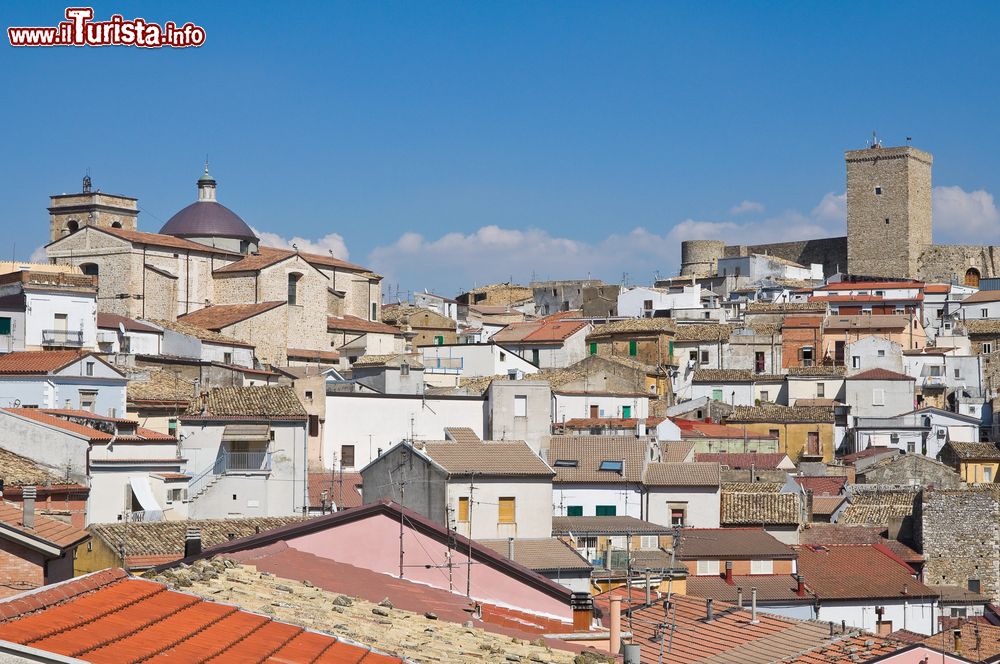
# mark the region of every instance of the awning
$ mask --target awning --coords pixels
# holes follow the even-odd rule
[[[270,426],[266,424],[227,424],[223,432],[222,441],[227,442],[239,441],[244,442],[268,442],[270,439]]]
[[[162,520],[162,508],[158,503],[153,495],[147,476],[129,477],[129,483],[133,497],[140,505],[145,513],[144,520],[149,521],[153,521]]]

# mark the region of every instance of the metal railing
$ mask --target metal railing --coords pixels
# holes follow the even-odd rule
[[[135,523],[160,521],[164,521],[164,515],[162,510],[140,510],[138,511],[132,511],[127,513],[127,521]]]
[[[222,455],[217,461],[217,467],[222,463],[222,469],[217,474],[223,474],[227,472],[258,471],[269,471],[271,468],[271,454],[265,450],[233,452],[223,449]]]
[[[42,341],[44,346],[64,346],[79,347],[83,346],[83,331],[75,331],[50,329],[48,330],[42,330]]]
[[[456,358],[425,356],[422,359],[425,372],[433,373],[460,374],[464,367],[464,358],[460,357]]]

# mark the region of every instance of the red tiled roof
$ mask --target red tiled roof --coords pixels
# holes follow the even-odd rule
[[[195,596],[174,591],[162,584],[143,579],[128,578],[121,569],[103,571],[12,598],[0,604],[0,638],[52,653],[98,662],[137,661],[154,657],[168,661],[211,661],[222,662],[270,661],[385,662],[403,662],[399,658],[370,651],[365,647],[345,642],[332,635],[308,631],[301,627],[275,621],[262,615],[245,612],[234,606],[207,601]]]
[[[926,284],[924,287],[924,292],[934,294],[946,294],[950,293],[951,288],[951,284]]]
[[[516,323],[512,323],[492,336],[493,343],[504,344],[559,344],[589,325],[589,321],[569,321],[544,319],[536,321]]]
[[[845,455],[838,458],[843,462],[849,465],[854,462],[862,459],[877,456],[884,454],[899,454],[899,449],[890,447],[875,447],[873,446],[860,451]]]
[[[334,350],[322,350],[302,349],[288,348],[286,354],[289,359],[303,360],[332,361],[337,361],[340,357],[340,353]]]
[[[314,472],[309,474],[308,482],[309,500],[309,507],[319,509],[322,505],[322,492],[327,491],[327,509],[331,498],[338,509],[357,507],[363,503],[359,489],[362,479],[360,473],[354,472],[333,473],[327,472]]]
[[[895,381],[914,381],[914,378],[900,373],[881,368],[874,368],[854,375],[848,376],[848,380],[872,380]]]
[[[720,453],[696,453],[695,457],[697,461],[716,462],[735,470],[748,469],[752,467],[759,470],[768,469],[778,469],[779,464],[788,457],[783,453],[740,453],[722,452]]]
[[[908,564],[921,564],[925,561],[923,555],[901,542],[889,539],[882,534],[887,532],[885,526],[874,526],[816,523],[812,523],[800,532],[800,544],[805,545],[881,544],[904,562]]]
[[[624,428],[635,428],[638,421],[636,418],[625,418],[600,417],[596,418],[572,418],[559,425],[568,429],[588,429],[598,427],[602,427],[619,429]],[[646,429],[654,428],[663,422],[664,418],[652,416],[645,418]]]
[[[665,611],[662,602],[655,602],[649,606],[631,610],[632,621],[623,615],[622,623],[631,626],[634,636],[633,642],[640,645],[642,662],[658,662],[662,644],[665,655],[662,661],[674,664],[691,664],[708,661],[740,662],[744,664],[764,664],[808,650],[823,644],[828,637],[829,627],[819,623],[787,619],[761,612],[757,614],[757,622],[752,624],[750,611],[722,602],[714,603],[714,619],[710,622],[706,621],[706,603],[704,599],[683,595],[674,595],[671,599],[670,612]],[[666,630],[660,630],[659,625],[671,626]]]
[[[184,249],[206,253],[239,256],[237,252],[232,252],[176,237],[167,235],[116,228],[89,226],[86,228],[106,233],[137,244]]]
[[[261,246],[256,254],[251,254],[240,260],[213,271],[217,273],[229,273],[251,271],[257,271],[286,259],[298,253],[300,257],[310,264],[340,269],[363,272],[369,271],[365,268],[330,256],[300,252],[292,250],[271,247]]]
[[[236,304],[212,305],[185,315],[178,317],[178,321],[217,332],[224,328],[248,319],[286,304],[284,301],[270,301],[253,304]]]
[[[79,409],[70,409],[46,408],[44,409],[38,409],[42,412],[55,415],[88,419],[89,420],[110,422],[118,424],[123,423],[135,424],[136,422],[127,418],[116,418],[102,415],[88,411]]]
[[[854,662],[868,662],[885,655],[894,653],[905,647],[907,642],[896,637],[899,632],[894,632],[888,637],[883,637],[870,634],[849,634],[836,640],[792,657],[780,660],[779,664],[846,664]]]
[[[372,333],[398,335],[402,335],[402,329],[376,321],[371,321],[353,316],[347,315],[342,317],[332,316],[328,317],[327,331],[344,331],[364,333]]]
[[[815,497],[825,495],[834,496],[839,495],[843,490],[846,484],[846,477],[842,476],[797,476],[793,479],[805,490],[812,490]]]
[[[852,290],[887,289],[905,289],[924,288],[924,283],[919,281],[868,281],[866,282],[839,282],[831,284],[815,289],[825,291]]]
[[[0,532],[6,527],[30,538],[39,540],[59,549],[63,549],[86,540],[90,537],[88,533],[62,521],[36,513],[34,528],[26,528],[23,524],[23,511],[21,506],[0,501]]]
[[[129,331],[144,332],[162,334],[162,330],[152,326],[118,314],[97,312],[97,327],[101,328],[118,330],[120,325],[124,326],[125,330]]]
[[[748,605],[752,587],[756,588],[758,601],[767,602],[812,603],[815,599],[807,590],[800,596],[797,592],[797,582],[791,574],[755,574],[753,575],[734,575],[732,584],[728,583],[721,575],[701,576],[689,576],[686,581],[686,594],[713,599],[734,604],[738,602],[741,588],[744,596],[744,606]]]
[[[905,594],[917,598],[937,597],[940,593],[913,578],[913,569],[882,544],[869,545],[809,545],[797,547],[798,557],[798,572],[804,576],[807,587],[821,599],[897,599]]]
[[[84,436],[89,440],[104,442],[109,441],[113,438],[111,434],[66,420],[33,408],[8,408],[3,410],[13,415],[21,417],[71,433]]]
[[[680,428],[682,439],[692,438],[737,439],[749,438],[754,439],[776,439],[776,436],[746,432],[743,427],[729,426],[696,420],[674,419],[672,421]]]
[[[48,350],[46,351],[21,351],[0,355],[0,374],[15,375],[43,375],[64,368],[88,354],[73,350]]]

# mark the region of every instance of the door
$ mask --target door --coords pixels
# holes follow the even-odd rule
[[[835,342],[835,366],[843,366],[845,361],[845,343],[842,339]]]
[[[819,432],[808,432],[807,446],[806,453],[811,456],[820,456],[820,449]]]
[[[629,419],[632,415],[631,406],[623,406],[622,411],[622,415],[624,419]]]
[[[600,414],[599,413],[599,405],[591,405],[589,408],[590,418],[599,418]]]
[[[765,370],[765,353],[762,351],[756,351],[755,354],[755,373],[763,373]]]

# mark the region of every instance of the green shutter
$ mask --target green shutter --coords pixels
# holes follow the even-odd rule
[[[723,389],[713,389],[713,400],[718,401],[723,401]]]
[[[598,505],[595,512],[596,516],[616,516],[616,506],[612,505]]]
[[[624,418],[626,419],[631,418],[631,406],[623,406],[622,413]]]
[[[591,342],[590,345],[590,354],[593,355],[597,355],[597,343],[595,342]]]
[[[574,506],[568,506],[566,514],[568,516],[583,516],[583,507],[576,505]]]
[[[633,357],[637,355],[637,340],[629,340],[629,355]]]
[[[438,345],[443,345],[444,343],[444,337],[442,336],[435,336],[435,344]]]
[[[11,335],[11,317],[0,317],[0,335]]]

